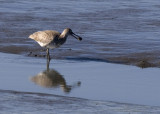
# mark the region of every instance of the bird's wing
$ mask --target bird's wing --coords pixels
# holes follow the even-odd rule
[[[34,39],[36,41],[47,45],[47,44],[51,43],[54,39],[55,38],[59,36],[61,34],[59,32],[50,30],[45,30],[47,31],[39,31],[34,33],[29,36],[29,38]]]

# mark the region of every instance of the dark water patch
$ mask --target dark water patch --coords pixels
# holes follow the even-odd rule
[[[79,57],[75,58],[69,57],[65,59],[70,60],[83,61],[93,61],[100,62],[113,63],[120,64],[124,64],[124,62],[118,61],[112,61],[103,59],[93,58],[85,57],[81,57],[77,58]]]

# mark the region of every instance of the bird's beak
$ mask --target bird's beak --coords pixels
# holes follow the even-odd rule
[[[77,35],[72,32],[72,34],[71,35],[78,40],[81,41],[83,39],[81,37]]]

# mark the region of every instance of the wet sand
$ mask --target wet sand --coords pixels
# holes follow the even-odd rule
[[[82,56],[85,55],[84,53],[76,50],[71,49],[73,48],[63,49],[65,48],[61,49],[61,48],[59,49],[51,50],[51,58],[54,59],[70,60],[85,61],[95,61],[99,62],[114,63],[130,65],[134,65],[138,67],[144,68],[153,67],[160,67],[159,54],[158,52],[145,53],[135,53],[128,56],[119,56],[103,58],[103,56],[96,55],[88,56]],[[45,58],[46,56],[46,49],[39,46],[38,45],[33,48],[32,47],[34,46],[24,46],[11,45],[7,46],[0,46],[0,51],[6,53],[19,54],[31,57],[41,58]],[[32,44],[35,45],[37,44]],[[109,56],[111,56],[110,54]]]
[[[14,113],[19,113],[24,114],[22,113],[36,114],[34,113],[43,114],[45,113],[48,114],[52,113],[57,114],[84,114],[82,113],[89,114],[130,114],[128,113],[137,114],[158,114],[160,111],[160,107],[151,106],[139,105],[129,104],[114,102],[100,101],[84,99],[71,97],[67,97],[49,94],[40,93],[22,92],[6,90],[0,90],[0,101],[4,103],[3,104],[1,103],[0,105],[1,113],[13,114]]]
[[[135,114],[148,113],[160,113],[160,105],[158,99],[160,99],[159,82],[159,74],[160,72],[158,68],[149,68],[143,69],[132,66],[106,63],[102,62],[82,62],[63,60],[52,60],[50,64],[50,69],[47,74],[46,67],[46,61],[45,59],[30,57],[26,57],[19,55],[0,53],[0,59],[3,60],[0,64],[2,66],[0,70],[1,77],[0,78],[0,91],[1,95],[0,100],[4,102],[1,104],[2,112],[10,113],[13,112],[18,113],[22,112],[31,113],[41,113],[43,112],[48,113],[52,112],[59,113],[68,113],[79,114],[83,113],[90,114],[95,112],[96,114],[107,113],[119,114],[121,113],[126,114],[131,113]]]

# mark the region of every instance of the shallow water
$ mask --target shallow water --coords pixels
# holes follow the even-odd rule
[[[1,60],[5,60],[0,63],[1,64],[0,75],[1,73],[0,82],[0,89],[5,90],[11,90],[31,92],[37,92],[53,94],[66,96],[83,98],[87,99],[98,100],[112,101],[128,103],[145,105],[160,106],[160,103],[158,99],[160,99],[159,82],[159,78],[160,70],[157,68],[152,68],[142,69],[132,66],[123,65],[106,63],[102,62],[81,62],[61,60],[52,60],[50,64],[49,70],[47,70],[46,65],[46,61],[43,59],[30,58],[26,58],[22,56],[17,56],[10,54],[1,54]]]
[[[0,107],[2,113],[22,113],[44,113],[48,112],[76,114],[85,113],[94,113],[99,114],[103,113],[124,114],[133,113],[138,114],[145,113],[159,113],[160,108],[159,74],[160,72],[158,68],[154,69],[152,68],[142,69],[135,67],[116,64],[109,64],[108,62],[128,64],[131,64],[143,67],[160,66],[159,56],[160,42],[159,38],[160,22],[159,18],[160,16],[160,2],[157,0],[152,1],[146,0],[135,1],[123,0],[93,0],[82,0],[76,1],[68,0],[67,2],[63,0],[47,0],[44,2],[41,0],[26,0],[0,0],[0,52],[14,53],[28,56],[45,57],[45,51],[35,42],[29,39],[28,36],[35,31],[50,29],[61,31],[65,28],[70,27],[72,30],[83,38],[82,43],[70,37],[64,45],[57,49],[51,52],[52,58],[59,59],[62,60],[52,60],[50,66],[50,72],[46,73],[46,60],[39,58],[28,58],[18,55],[18,56],[7,54],[0,54],[1,61],[0,64],[0,95],[1,100]],[[52,96],[50,100],[48,94]],[[40,97],[43,93],[44,97]],[[60,100],[61,102],[56,102]]]
[[[69,0],[67,2],[63,0],[55,1],[57,0],[47,0],[44,2],[40,0],[30,1],[18,0],[0,0],[0,27],[0,51],[2,52],[17,53],[21,53],[27,55],[31,52],[33,54],[28,56],[33,56],[37,55],[41,57],[45,56],[45,51],[40,52],[39,45],[35,42],[26,38],[32,33],[39,30],[53,29],[61,32],[64,28],[69,27],[76,33],[82,37],[83,37],[83,41],[79,42],[74,39],[70,37],[66,43],[60,48],[52,51],[52,57],[62,59],[92,60],[96,62],[96,60],[138,65],[138,67],[142,60],[151,63],[147,66],[160,66],[159,55],[160,45],[159,35],[160,37],[160,19],[159,21],[160,13],[160,2],[157,0],[152,1],[146,0],[135,1],[125,0],[103,0],[99,1],[95,0],[94,1],[88,0],[81,0],[77,1]]]
[[[117,64],[113,64],[101,62],[82,62],[63,60],[52,60],[49,67],[48,72],[46,69],[46,60],[39,58],[26,57],[19,55],[8,54],[0,53],[0,57],[1,61],[0,66],[1,66],[0,71],[1,76],[0,77],[0,113],[53,113],[62,114],[66,113],[71,114],[83,114],[81,113],[91,114],[95,113],[96,114],[126,114],[130,113],[137,114],[143,114],[160,113],[160,105],[159,76],[160,70],[157,68],[153,68],[141,69],[137,67]]]

